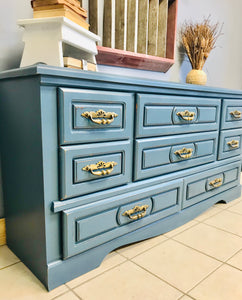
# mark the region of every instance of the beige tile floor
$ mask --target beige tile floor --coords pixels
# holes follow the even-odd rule
[[[204,300],[242,300],[242,197],[228,204],[218,204],[188,223],[166,234],[145,241],[121,248],[108,255],[99,268],[94,270],[59,287],[49,293],[38,280],[6,246],[0,246],[0,300],[44,300],[48,299],[65,300],[141,300],[178,299],[187,300],[191,299]]]

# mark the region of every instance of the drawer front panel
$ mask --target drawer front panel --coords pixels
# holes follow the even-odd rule
[[[94,192],[100,190],[102,190],[127,183],[131,180],[132,168],[132,149],[130,141],[121,141],[119,142],[115,142],[94,144],[73,146],[64,146],[60,148],[61,185],[60,194],[61,201],[62,200],[75,196]]]
[[[223,100],[222,110],[221,123],[221,128],[224,129],[241,128],[242,126],[242,99],[238,99],[240,100]]]
[[[190,206],[207,199],[215,195],[233,187],[239,184],[240,172],[240,161],[232,164],[217,168],[194,175],[185,178],[184,183],[184,200],[182,206],[184,208]]]
[[[171,137],[167,137],[155,138],[136,140],[135,149],[135,159],[134,180],[138,180],[171,172],[178,170],[185,169],[189,167],[214,161],[217,155],[217,140],[218,132],[207,132],[209,133],[190,134]]]
[[[138,190],[103,200],[98,203],[94,203],[63,211],[63,226],[64,258],[72,256],[104,243],[142,227],[163,218],[180,211],[181,206],[182,184],[182,179]]]
[[[60,144],[81,143],[112,140],[129,139],[133,133],[133,124],[132,120],[133,116],[134,98],[132,94],[88,90],[61,88],[59,90],[59,110]]]
[[[219,122],[220,100],[214,99],[192,98],[187,97],[169,96],[146,95],[140,94],[137,97],[137,109],[136,132],[136,137],[160,136],[180,133],[217,130],[219,127]]]
[[[241,146],[242,140],[242,127],[241,129],[225,130],[220,132],[219,146],[218,155],[218,159],[223,159],[231,157],[242,154]]]

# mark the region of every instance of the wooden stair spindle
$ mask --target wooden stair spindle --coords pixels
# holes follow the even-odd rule
[[[119,1],[115,1],[115,48],[118,49],[124,50],[124,39],[125,21],[125,0],[117,0]]]
[[[89,15],[90,31],[96,34],[98,34],[98,0],[89,0]]]
[[[103,26],[103,46],[112,48],[112,0],[105,0],[104,3],[104,9]]]
[[[126,50],[134,52],[135,50],[135,35],[136,9],[136,0],[127,0],[127,33],[126,46]]]
[[[139,53],[146,54],[147,42],[147,30],[148,18],[148,14],[149,0],[139,0],[138,3],[138,29],[137,48],[137,52]]]
[[[166,57],[166,47],[167,31],[167,27],[168,9],[168,0],[160,0],[159,2],[159,6],[158,25],[158,32],[157,47],[157,51],[156,55],[160,57]]]
[[[157,43],[158,23],[159,2],[159,1],[160,0],[149,0],[149,4],[148,31],[148,39],[147,54],[155,56],[156,55]]]

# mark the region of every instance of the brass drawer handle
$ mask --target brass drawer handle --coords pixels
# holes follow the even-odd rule
[[[110,174],[113,170],[114,166],[118,164],[115,162],[108,162],[106,163],[102,161],[97,162],[99,163],[88,165],[82,168],[82,170],[86,171],[90,171],[91,173],[92,174],[98,176],[106,175]],[[97,171],[95,170],[101,169],[105,169],[108,168],[110,169]]]
[[[239,141],[237,140],[234,140],[227,142],[227,145],[232,148],[238,148],[239,146]]]
[[[216,179],[210,182],[209,181],[209,185],[215,188],[217,188],[221,186],[223,182],[222,183],[222,178],[216,178]]]
[[[142,218],[146,215],[146,211],[149,206],[150,205],[143,205],[141,206],[136,206],[132,209],[126,211],[121,215],[125,216],[129,217],[128,218],[132,220],[136,220]]]
[[[174,154],[179,155],[181,158],[186,159],[190,158],[192,156],[193,150],[192,148],[186,148],[184,147],[183,149],[175,151]]]
[[[191,121],[193,120],[195,116],[195,112],[191,112],[188,110],[184,110],[186,111],[178,112],[177,111],[177,116],[181,117],[182,119],[187,121]]]
[[[237,110],[230,112],[230,114],[235,118],[240,118],[241,116],[241,112]]]
[[[95,112],[93,111],[88,112],[88,110],[80,115],[88,119],[89,118],[92,122],[100,125],[102,124],[104,125],[112,123],[114,120],[114,119],[119,115],[113,112],[105,112],[105,111],[101,109]]]

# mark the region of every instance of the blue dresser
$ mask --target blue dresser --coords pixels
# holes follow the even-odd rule
[[[24,262],[49,290],[97,267],[109,252],[123,245],[156,236],[171,230],[191,220],[219,201],[230,202],[241,195],[240,177],[242,132],[242,92],[191,85],[185,85],[58,68],[41,65],[0,73],[0,126],[3,185],[8,246]]]

